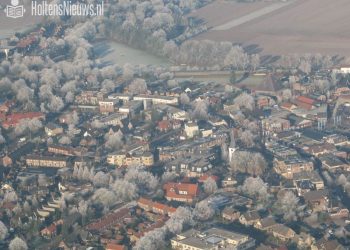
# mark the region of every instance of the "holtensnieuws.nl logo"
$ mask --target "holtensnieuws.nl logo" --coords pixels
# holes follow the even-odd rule
[[[99,3],[95,4],[83,3],[78,1],[64,0],[57,2],[50,3],[45,0],[41,1],[33,0],[31,2],[30,10],[32,16],[104,16],[104,2],[103,0]],[[5,10],[7,17],[14,18],[19,18],[24,16],[25,10],[24,6],[19,4],[19,0],[11,0],[11,4],[6,6]]]
[[[7,17],[14,18],[18,18],[23,17],[25,10],[23,5],[19,5],[19,0],[11,0],[11,4],[6,6],[5,10]]]

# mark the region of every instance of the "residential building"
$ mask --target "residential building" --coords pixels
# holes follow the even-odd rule
[[[87,151],[82,148],[75,148],[63,145],[62,145],[50,144],[52,145],[48,145],[48,152],[55,154],[58,154],[68,156],[82,156],[85,151]]]
[[[274,162],[274,168],[277,173],[283,176],[288,179],[292,179],[293,178],[293,174],[296,173],[304,171],[312,171],[314,168],[313,162],[309,160],[304,159],[297,155],[293,155],[286,158],[276,157],[275,158],[273,164]]]
[[[254,225],[255,228],[265,231],[269,231],[272,227],[276,225],[276,222],[274,218],[272,217],[268,217],[264,218],[256,222]]]
[[[154,158],[153,154],[149,152],[145,152],[132,154],[120,152],[121,153],[116,153],[110,154],[107,156],[107,160],[108,164],[113,165],[115,165],[119,167],[126,166],[134,165],[138,165],[140,164],[146,166],[152,166],[154,163]]]
[[[306,181],[308,181],[312,184],[314,189],[319,190],[324,189],[324,184],[323,180],[317,171],[313,170],[314,171],[303,171],[295,173],[293,173],[293,181],[295,186],[299,185],[297,184]]]
[[[222,183],[221,181],[223,187],[233,187],[236,183],[237,185],[237,182],[234,177],[230,176],[226,176],[222,181]]]
[[[240,216],[239,221],[242,224],[246,226],[251,226],[260,221],[260,217],[257,211],[248,211]]]
[[[138,101],[151,100],[153,104],[165,104],[174,105],[178,105],[178,97],[170,96],[149,95],[136,95],[138,96],[134,96],[133,99],[134,100]]]
[[[33,156],[27,156],[26,159],[26,163],[28,166],[35,167],[43,167],[62,168],[67,167],[68,163],[67,158],[60,157],[42,156],[37,156],[31,155]]]
[[[226,207],[222,212],[222,218],[225,218],[223,219],[233,222],[231,221],[235,221],[238,220],[240,216],[240,212],[234,208],[232,207]]]
[[[181,183],[169,182],[164,185],[163,188],[165,191],[165,198],[169,201],[173,201],[171,200],[188,203],[192,203],[197,197],[199,193],[199,188],[198,184],[185,183]]]
[[[52,123],[48,123],[45,127],[45,132],[48,136],[52,137],[50,136],[56,136],[63,133],[63,128],[60,126],[56,124]]]
[[[328,191],[326,190],[318,190],[314,191],[305,192],[304,197],[305,202],[310,208],[311,209],[316,212],[322,211],[326,211],[328,207],[329,202],[328,195]]]
[[[128,208],[122,208],[114,212],[110,213],[106,215],[94,222],[87,225],[86,228],[88,231],[97,232],[101,232],[112,227],[123,220],[126,217],[130,215],[129,210]]]
[[[263,129],[266,134],[271,134],[280,132],[284,131],[288,131],[290,128],[290,122],[286,119],[278,117],[269,117],[271,118],[266,118],[262,120],[262,125]]]
[[[2,122],[2,127],[6,129],[13,128],[17,126],[22,120],[31,119],[37,119],[41,120],[45,119],[45,114],[40,112],[28,112],[26,113],[17,113],[11,114],[6,116],[5,121]]]
[[[282,224],[277,224],[273,226],[268,230],[272,233],[272,235],[275,237],[283,241],[287,241],[292,239],[295,237],[296,233],[290,228]]]
[[[184,129],[185,133],[188,138],[192,138],[197,135],[199,134],[199,129],[198,125],[194,122],[189,122],[185,124],[185,128]]]
[[[105,94],[97,91],[83,91],[80,95],[76,96],[75,101],[77,104],[82,105],[98,105],[100,100],[102,100],[105,98]]]
[[[170,216],[171,215],[176,212],[176,208],[157,202],[152,202],[154,201],[144,198],[140,198],[137,202],[138,206],[144,210],[148,212],[152,212],[157,214],[166,215]]]
[[[204,250],[217,250],[222,249],[239,250],[243,250],[253,248],[255,245],[255,240],[246,235],[217,228],[213,228],[203,231],[199,231],[192,229],[184,232],[171,239],[171,243],[172,249],[181,250],[179,249]]]
[[[123,125],[122,121],[126,119],[128,116],[127,114],[118,112],[112,114],[100,117],[97,120],[103,124],[103,125],[108,126],[118,126],[123,127]]]
[[[112,100],[104,99],[106,100],[101,100],[97,103],[99,104],[99,109],[101,113],[110,113],[114,112],[116,107],[117,102],[116,100]]]
[[[327,155],[323,155],[319,158],[322,163],[322,167],[332,172],[335,171],[339,170],[348,171],[350,170],[350,165],[344,160],[332,154],[325,154]]]

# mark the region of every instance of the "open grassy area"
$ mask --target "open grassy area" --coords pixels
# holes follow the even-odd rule
[[[274,55],[296,53],[318,53],[336,55],[350,56],[350,47],[347,45],[350,38],[350,32],[348,28],[348,23],[350,23],[350,15],[347,14],[350,7],[350,1],[346,0],[329,1],[329,0],[296,0],[287,5],[281,7],[264,14],[262,10],[276,3],[267,2],[247,3],[240,3],[233,1],[216,1],[209,5],[197,11],[193,15],[206,21],[208,26],[213,28],[193,39],[209,39],[219,41],[231,41],[235,43],[241,43],[245,46],[257,47],[265,54]],[[231,23],[240,25],[228,25]]]

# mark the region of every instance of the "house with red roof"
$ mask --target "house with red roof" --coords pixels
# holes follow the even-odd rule
[[[165,132],[170,130],[172,126],[171,122],[168,120],[161,120],[163,121],[159,121],[158,124],[157,129],[162,132]]]
[[[199,194],[199,188],[198,184],[186,183],[181,183],[169,182],[164,185],[163,188],[165,191],[165,198],[169,201],[176,201],[188,203],[192,203],[196,198]]]
[[[138,206],[144,210],[148,212],[152,212],[158,214],[165,215],[169,215],[169,216],[174,213],[175,213],[176,209],[176,208],[169,206],[166,205],[158,202],[154,202],[151,200],[144,198],[141,197],[138,201]]]
[[[212,175],[205,175],[201,176],[198,180],[199,183],[205,183],[203,182],[208,181],[206,180],[210,178],[213,179],[216,183],[219,179],[218,176]]]
[[[126,250],[127,248],[123,245],[116,244],[112,243],[108,243],[105,248],[107,250]]]
[[[314,109],[316,104],[316,100],[310,98],[305,96],[300,96],[295,99],[295,104],[299,107],[297,108],[301,108],[309,110]]]
[[[2,122],[2,127],[6,129],[12,128],[17,126],[22,120],[29,119],[29,120],[34,119],[45,119],[45,114],[41,112],[28,112],[26,113],[16,113],[8,115],[6,117],[4,122]]]

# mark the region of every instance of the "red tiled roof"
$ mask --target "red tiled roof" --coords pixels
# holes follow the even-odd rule
[[[19,41],[17,45],[18,48],[25,48],[30,45],[37,41],[37,38],[33,36],[28,36],[30,37],[27,37]]]
[[[167,198],[176,199],[178,199],[190,201],[194,199],[197,195],[199,191],[198,186],[198,184],[184,183],[168,183],[163,186],[164,190],[165,189]]]
[[[186,191],[188,195],[191,195],[196,196],[198,193],[198,184],[184,183],[179,183],[169,182],[164,185],[164,190],[165,188],[167,192],[171,191],[171,189],[174,189],[176,191]]]
[[[8,128],[14,126],[16,126],[21,120],[26,119],[33,119],[38,118],[36,119],[41,119],[45,118],[45,117],[44,113],[40,112],[29,112],[25,113],[17,113],[11,114],[6,116],[6,120],[3,123],[3,127]]]
[[[199,182],[201,183],[205,181],[209,178],[211,178],[216,182],[217,182],[219,178],[218,177],[214,175],[209,175],[211,176],[207,175],[204,175],[200,177],[198,181]]]
[[[110,243],[107,244],[105,249],[108,250],[125,250],[125,247],[122,245]]]
[[[169,121],[165,120],[163,120],[158,123],[158,128],[163,130],[168,129],[169,129],[171,125]]]
[[[117,212],[111,213],[106,215],[100,219],[96,222],[87,225],[87,229],[91,231],[99,231],[101,230],[112,226],[129,214],[129,209],[125,208],[123,208]]]
[[[312,99],[304,96],[300,96],[295,99],[299,102],[301,102],[306,104],[313,105],[315,102],[316,101]]]
[[[165,214],[174,213],[176,210],[177,209],[158,202],[154,202],[151,200],[144,198],[140,198],[138,201],[138,205],[141,206],[147,206],[149,210],[149,211],[153,211],[153,212],[157,213],[157,211],[161,211],[161,213]]]
[[[294,104],[290,103],[283,103],[282,105],[281,103],[281,108],[290,109],[292,108]]]
[[[51,224],[51,225],[47,227],[42,230],[41,229],[41,234],[53,234],[56,230],[56,226],[55,224]]]

